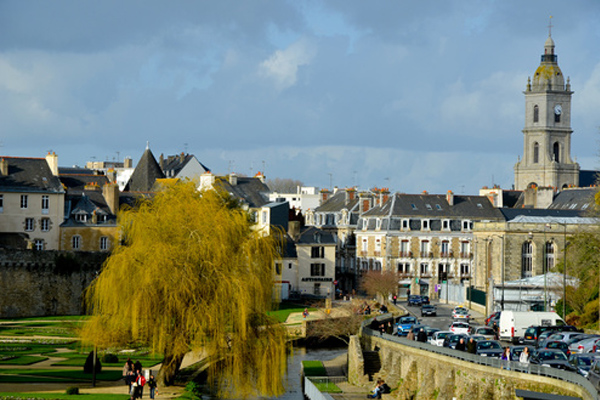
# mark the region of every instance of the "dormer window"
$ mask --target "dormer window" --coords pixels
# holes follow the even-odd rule
[[[422,230],[430,230],[430,220],[428,219],[423,219],[422,222]]]
[[[415,204],[411,204],[411,208],[414,210],[417,210],[418,209],[416,205]]]
[[[87,220],[87,214],[82,213],[79,213],[75,214],[75,220],[79,222],[86,222]]]
[[[379,217],[376,221],[376,228],[377,230],[381,229],[381,220]]]
[[[471,231],[473,226],[472,221],[467,220],[463,220],[462,223],[462,230],[465,231]]]
[[[430,204],[426,204],[427,211],[428,210],[432,210],[432,206]]]
[[[402,230],[409,230],[409,220],[407,219],[403,219],[401,223],[402,223]]]
[[[450,220],[444,219],[446,220],[442,220],[442,230],[447,231],[451,230],[450,229]]]

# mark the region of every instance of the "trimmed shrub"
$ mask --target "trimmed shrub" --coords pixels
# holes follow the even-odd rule
[[[79,388],[77,387],[68,387],[65,393],[68,395],[79,395]]]
[[[119,361],[118,356],[114,354],[108,353],[107,353],[103,355],[101,359],[102,363],[118,363]]]

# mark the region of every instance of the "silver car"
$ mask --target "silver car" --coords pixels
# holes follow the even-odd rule
[[[579,341],[575,342],[569,345],[569,349],[570,353],[585,353],[594,352],[598,341],[600,341],[600,335],[595,335],[589,338]]]
[[[454,333],[451,331],[438,331],[433,333],[433,335],[429,338],[428,342],[433,345],[439,346],[443,346],[444,340],[448,335],[452,335]]]

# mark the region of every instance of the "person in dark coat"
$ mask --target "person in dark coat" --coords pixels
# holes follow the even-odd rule
[[[417,341],[425,343],[426,341],[427,343],[427,335],[423,328],[420,328],[420,329],[417,335]]]
[[[477,345],[473,338],[471,337],[468,342],[467,345],[467,352],[469,353],[476,354]]]
[[[459,341],[456,345],[455,349],[461,351],[465,351],[466,349],[466,345],[464,340],[465,339],[461,337]]]

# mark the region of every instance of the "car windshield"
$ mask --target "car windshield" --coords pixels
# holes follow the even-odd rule
[[[424,304],[423,309],[432,309],[435,307],[432,305],[425,305]]]
[[[501,347],[498,343],[489,341],[482,341],[484,342],[480,342],[477,344],[477,348],[478,350],[493,349],[501,349]]]
[[[548,348],[565,348],[567,347],[566,343],[560,342],[549,342],[547,345]]]
[[[436,334],[437,339],[444,339],[449,335],[452,333],[446,332],[439,332],[437,333]]]
[[[455,328],[468,328],[469,325],[462,323],[454,323],[452,326]]]
[[[576,364],[579,366],[591,366],[593,359],[592,357],[577,357],[576,360]]]
[[[403,324],[407,324],[416,323],[416,318],[414,317],[403,317],[400,319],[400,323]]]
[[[567,360],[567,359],[564,353],[560,352],[555,352],[543,351],[539,353],[539,359],[542,360],[555,360],[553,359],[560,360]]]

